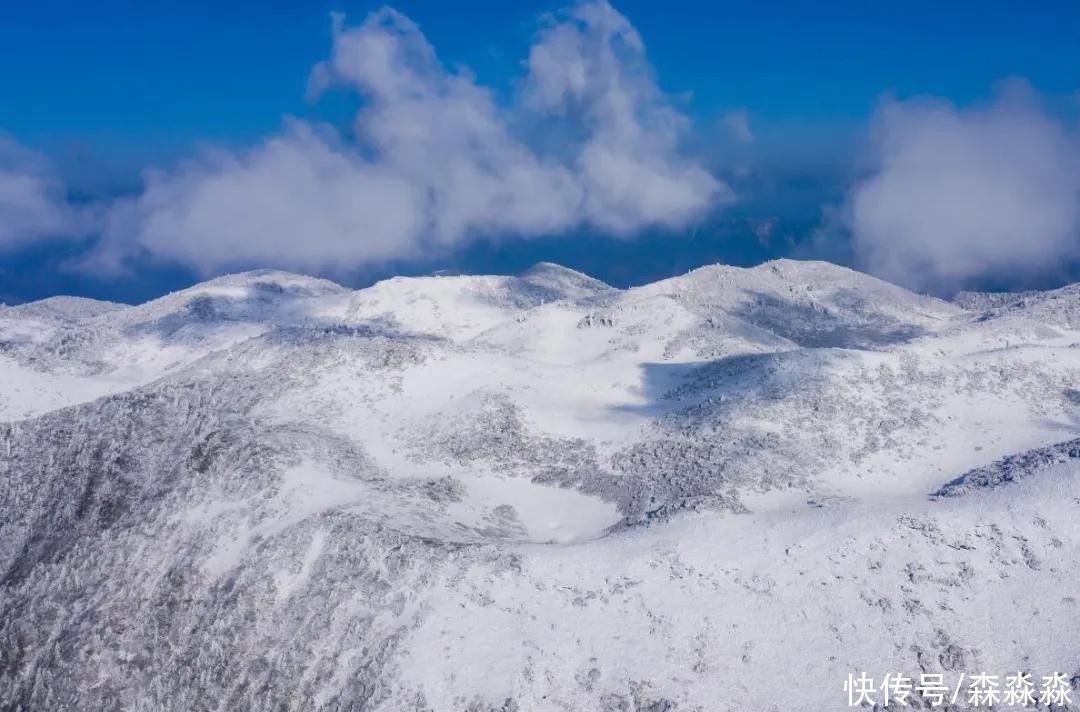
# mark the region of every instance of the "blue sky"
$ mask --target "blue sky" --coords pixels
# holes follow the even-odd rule
[[[673,231],[687,241],[674,246],[646,225],[639,240],[615,239],[593,226],[506,244],[460,240],[441,262],[459,269],[514,268],[532,257],[569,260],[627,284],[709,260],[751,262],[791,251],[791,242],[766,248],[752,233],[757,220],[780,220],[801,240],[816,227],[821,207],[841,199],[860,167],[860,144],[884,95],[903,101],[922,95],[936,96],[962,108],[988,102],[998,81],[1022,76],[1040,97],[1048,114],[1074,123],[1080,76],[1080,4],[988,2],[860,2],[662,3],[633,1],[615,4],[644,40],[649,63],[669,103],[694,125],[683,142],[704,167],[733,187],[738,199],[703,222]],[[363,99],[353,92],[330,90],[313,100],[306,92],[312,67],[328,57],[332,41],[329,13],[343,11],[353,25],[382,4],[272,1],[216,3],[44,2],[6,3],[0,11],[0,129],[21,146],[44,157],[73,200],[99,201],[140,190],[141,172],[149,166],[169,167],[207,144],[243,151],[281,130],[286,115],[347,129]],[[560,10],[558,2],[429,2],[413,0],[392,5],[415,22],[446,67],[467,66],[477,82],[504,98],[512,96],[544,14]],[[147,263],[119,278],[98,281],[60,266],[76,247],[42,240],[0,253],[0,298],[20,300],[59,290],[122,298],[142,298],[196,277],[184,264]],[[393,259],[359,266],[344,277],[360,282],[392,271],[421,272],[435,265],[423,260]],[[735,146],[723,126],[732,112],[745,114],[753,146]]]

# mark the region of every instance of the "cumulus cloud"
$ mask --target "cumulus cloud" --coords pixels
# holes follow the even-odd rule
[[[649,227],[678,228],[731,197],[729,189],[678,148],[689,123],[661,93],[646,59],[642,41],[628,21],[603,0],[593,0],[577,5],[551,21],[536,35],[516,97],[505,104],[466,72],[447,70],[415,23],[391,8],[376,12],[355,28],[335,16],[332,55],[312,72],[313,93],[334,85],[356,91],[365,100],[347,137],[304,122],[290,121],[282,133],[245,152],[212,152],[168,172],[147,173],[143,193],[111,209],[95,264],[116,267],[136,253],[173,261],[207,272],[247,263],[271,263],[299,269],[321,270],[414,256],[480,236],[519,237],[560,233],[582,225],[625,236]]]
[[[545,29],[529,52],[524,104],[548,119],[571,123],[569,134],[580,125],[580,136],[572,163],[584,196],[581,217],[587,222],[612,232],[627,233],[646,225],[678,226],[697,216],[713,200],[731,200],[731,191],[694,162],[679,156],[677,145],[689,122],[670,105],[660,91],[645,57],[643,42],[629,21],[604,1],[579,4],[562,20]]]
[[[63,184],[58,180],[45,160],[0,134],[0,250],[24,245],[43,238],[64,237],[81,232],[81,221],[79,212],[69,204]]]
[[[1080,145],[1074,132],[1043,108],[1031,88],[1017,83],[1008,86],[987,106],[965,109],[935,99],[884,103],[875,119],[871,174],[851,190],[841,216],[851,233],[855,260],[863,267],[891,280],[917,287],[934,289],[958,286],[977,278],[1038,274],[1055,268],[1062,260],[1080,255]]]
[[[141,195],[116,203],[107,215],[104,242],[88,264],[98,267],[119,268],[135,253],[185,264],[207,274],[227,265],[255,261],[315,270],[343,261],[361,262],[401,256],[411,247],[405,243],[421,227],[421,192],[402,178],[373,169],[335,136],[299,122],[290,122],[283,133],[244,153],[213,152],[186,163],[171,172],[148,171]]]

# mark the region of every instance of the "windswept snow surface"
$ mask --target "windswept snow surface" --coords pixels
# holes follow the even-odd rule
[[[715,266],[625,291],[557,265],[541,264],[520,275],[395,278],[356,292],[318,279],[267,270],[226,276],[136,307],[60,297],[0,311],[0,710],[375,710],[386,712],[823,710],[846,708],[848,674],[998,674],[1061,672],[1080,686],[1080,287],[1012,296],[965,294],[949,304],[828,263],[780,261],[749,269]]]

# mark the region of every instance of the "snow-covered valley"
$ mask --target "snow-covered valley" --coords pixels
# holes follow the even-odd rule
[[[518,276],[398,277],[355,292],[323,280],[267,270],[226,276],[136,307],[62,297],[0,310],[0,710],[364,710],[426,712],[821,710],[846,708],[848,674],[1062,673],[1080,685],[1080,392],[1080,290],[932,299],[831,264],[781,260],[750,269],[716,266],[624,291],[557,265],[541,264]]]

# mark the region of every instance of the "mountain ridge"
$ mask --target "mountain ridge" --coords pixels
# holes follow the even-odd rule
[[[833,708],[851,669],[941,670],[945,659],[1002,672],[1019,661],[1049,671],[1074,665],[1080,630],[1059,572],[1080,566],[1080,469],[1069,455],[1080,414],[1080,336],[1059,296],[979,310],[921,296],[834,265],[780,261],[749,269],[716,266],[624,291],[555,265],[541,264],[519,276],[398,277],[359,291],[287,273],[258,271],[223,277],[142,305],[102,309],[76,302],[0,309],[0,649],[13,651],[0,667],[0,709],[210,709],[503,710],[702,710],[770,708],[760,690],[796,670],[836,684],[807,692],[808,708]],[[1021,599],[1039,613],[994,627],[970,611],[1012,613]],[[873,639],[851,639],[851,625],[884,632]],[[746,687],[729,700],[724,685],[734,678]],[[806,647],[838,652],[807,661]]]

